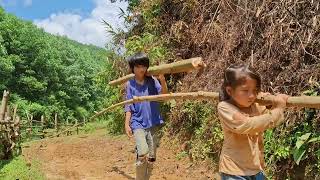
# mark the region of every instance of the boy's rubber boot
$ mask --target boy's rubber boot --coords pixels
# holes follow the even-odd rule
[[[136,164],[136,180],[149,180],[147,179],[146,179],[147,169],[148,163],[145,161],[141,162],[143,161],[138,161]]]
[[[149,180],[152,174],[153,168],[154,163],[152,162],[148,162],[147,165],[146,180]]]

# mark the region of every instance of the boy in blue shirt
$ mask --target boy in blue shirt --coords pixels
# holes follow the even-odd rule
[[[160,125],[163,124],[163,120],[160,114],[160,106],[158,102],[146,101],[126,105],[125,108],[126,115],[125,122],[125,127],[126,133],[129,138],[134,137],[136,144],[137,159],[136,168],[136,180],[142,180],[149,179],[152,164],[156,159],[156,150],[158,141],[157,139],[157,135]],[[127,58],[131,70],[135,75],[134,79],[128,81],[126,88],[126,100],[131,99],[135,96],[145,96],[162,94],[168,92],[166,81],[163,75],[158,76],[160,82],[155,78],[151,76],[147,76],[147,70],[149,67],[149,59],[146,54],[140,52]]]

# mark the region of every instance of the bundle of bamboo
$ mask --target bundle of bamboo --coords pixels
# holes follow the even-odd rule
[[[172,74],[185,72],[189,72],[193,70],[198,70],[203,68],[206,67],[201,57],[195,57],[197,58],[193,58],[185,60],[174,62],[169,64],[165,64],[157,66],[151,67],[148,70],[148,74],[151,75],[168,74]],[[114,86],[119,85],[126,82],[134,77],[134,74],[130,74],[110,82],[109,81],[109,85]]]

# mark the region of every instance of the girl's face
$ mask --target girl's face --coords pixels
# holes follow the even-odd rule
[[[142,65],[135,65],[133,70],[136,77],[136,78],[141,79],[143,79],[147,70],[147,67],[146,67]]]
[[[236,105],[243,108],[250,107],[255,101],[257,97],[258,92],[257,91],[257,81],[247,76],[244,82],[240,85],[239,85],[235,88],[229,87],[231,86],[226,87],[227,94],[228,93],[231,97],[234,102],[235,100]]]

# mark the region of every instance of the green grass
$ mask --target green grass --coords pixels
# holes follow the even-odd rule
[[[7,161],[1,160],[0,163],[0,179],[5,180],[17,180],[15,179],[24,180],[44,180],[45,178],[44,176],[39,169],[40,165],[38,162],[34,161],[28,164],[26,162],[21,155],[11,160],[5,160]]]
[[[82,127],[80,128],[80,132],[88,133],[92,133],[99,129],[106,129],[107,131],[108,123],[107,121],[97,121],[95,122],[90,122],[86,124]]]
[[[176,153],[176,159],[179,160],[180,160],[188,156],[188,153],[184,151],[181,152],[180,151],[177,155]]]

